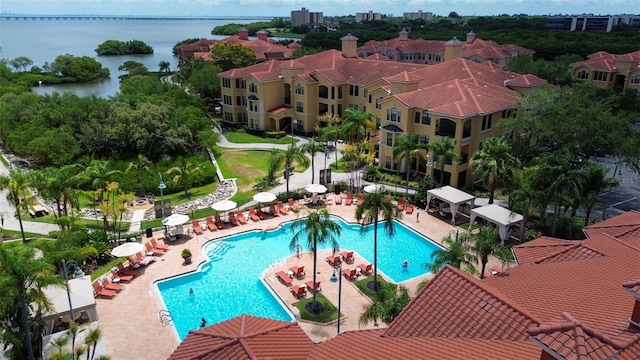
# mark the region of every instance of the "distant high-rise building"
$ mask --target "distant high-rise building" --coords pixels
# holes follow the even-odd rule
[[[421,19],[428,20],[426,21],[432,20],[433,14],[432,12],[424,12],[421,10],[416,11],[418,12],[407,12],[403,13],[403,18],[406,19],[412,20],[417,19]]]
[[[373,20],[378,20],[382,19],[382,14],[378,12],[374,12],[370,10],[366,13],[356,13],[356,22],[359,22]]]
[[[303,7],[301,10],[297,10],[291,11],[291,21],[292,27],[303,26],[301,25],[318,24],[322,24],[324,20],[323,17],[323,12],[311,12],[307,9]]]
[[[544,29],[553,30],[583,31],[598,32],[609,32],[614,26],[622,24],[630,25],[640,32],[640,15],[617,15],[595,16],[591,14],[585,14],[581,15],[561,16],[553,16],[547,17],[547,22]]]

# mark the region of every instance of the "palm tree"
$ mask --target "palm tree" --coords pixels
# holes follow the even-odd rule
[[[346,108],[343,118],[342,125],[346,133],[355,134],[355,142],[360,142],[362,135],[366,134],[366,129],[374,129],[375,125],[374,119],[376,118],[375,113],[368,111],[361,111],[350,108]],[[352,135],[350,140],[354,141],[354,137]]]
[[[145,185],[144,184],[143,177],[145,174],[150,172],[150,165],[152,164],[143,154],[138,154],[137,158],[134,161],[130,162],[126,170],[125,169],[125,174],[129,174],[130,172],[134,170],[137,172],[138,182],[141,185],[142,193],[143,197],[146,193]]]
[[[472,273],[476,272],[474,265],[476,261],[475,257],[471,252],[467,237],[461,236],[457,239],[452,239],[449,235],[443,238],[442,243],[448,248],[435,250],[431,255],[433,263],[424,264],[429,268],[432,273],[436,273],[447,264],[459,269],[464,265],[466,272]]]
[[[379,283],[377,279],[377,241],[378,223],[381,219],[384,223],[384,228],[389,236],[393,236],[395,232],[393,219],[401,217],[402,214],[399,210],[382,191],[377,191],[365,195],[362,205],[357,206],[355,215],[356,219],[361,225],[361,232],[364,232],[366,225],[373,224],[374,234],[374,267],[373,281],[368,284],[372,284],[373,290],[377,291],[379,288]]]
[[[314,162],[315,154],[319,152],[325,152],[326,146],[317,142],[312,139],[311,138],[309,142],[301,146],[301,151],[310,154],[311,160],[312,176],[311,183],[315,183],[315,171]]]
[[[588,226],[592,210],[597,201],[597,194],[608,186],[614,187],[618,184],[613,178],[607,177],[608,167],[589,161],[583,173],[583,193],[582,197],[586,211],[584,226]]]
[[[288,147],[286,151],[272,152],[268,162],[271,164],[277,164],[280,168],[284,163],[285,173],[287,173],[291,167],[293,162],[296,161],[301,163],[306,166],[308,163],[308,159],[305,155],[301,148],[297,146],[292,142]],[[285,176],[286,180],[286,191],[289,195],[289,176]]]
[[[489,204],[493,204],[495,191],[504,188],[507,184],[512,183],[515,177],[515,172],[520,166],[519,160],[512,155],[510,146],[503,138],[492,137],[485,141],[482,148],[474,153],[469,165],[475,175],[483,181],[484,185],[489,191]]]
[[[98,341],[101,337],[101,330],[97,327],[90,330],[85,338],[85,344],[87,347],[87,355],[86,360],[94,359]]]
[[[335,150],[335,161],[337,165],[338,159],[337,142],[339,138],[343,135],[343,129],[338,125],[341,123],[342,119],[333,116],[333,114],[327,114],[321,117],[320,121],[326,122],[329,125],[325,127],[316,127],[316,131],[320,133],[322,141],[333,141]]]
[[[361,325],[365,325],[371,321],[373,321],[375,325],[379,318],[384,323],[388,325],[393,321],[408,304],[411,301],[407,288],[403,286],[398,286],[394,284],[387,283],[381,287],[380,291],[376,292],[373,304],[364,311],[360,316],[358,322]]]
[[[173,181],[176,186],[183,185],[184,193],[184,197],[188,197],[188,191],[190,184],[191,177],[194,175],[204,175],[204,171],[198,166],[187,160],[181,157],[178,161],[178,165],[171,168],[167,170],[165,174],[173,177]]]
[[[292,223],[292,231],[298,230],[293,237],[289,245],[291,251],[295,251],[299,241],[304,237],[306,240],[306,247],[313,255],[313,284],[316,284],[317,268],[317,246],[323,244],[328,240],[334,254],[339,250],[339,246],[335,236],[339,236],[341,232],[341,228],[331,217],[326,209],[323,209],[319,212],[311,212],[306,218],[298,219]],[[316,291],[313,291],[313,300],[311,304],[310,312],[315,314],[320,313],[324,310],[321,304],[316,302]]]
[[[498,258],[507,258],[509,250],[499,244],[499,237],[497,231],[492,226],[482,226],[477,234],[465,234],[462,236],[470,236],[471,245],[470,252],[476,255],[481,264],[480,279],[483,279],[489,255],[500,257]]]
[[[420,134],[416,133],[404,133],[399,137],[397,138],[393,152],[393,157],[399,161],[406,160],[406,182],[407,180],[406,196],[408,196],[410,176],[411,168],[414,166],[417,159],[421,159],[425,157],[422,150],[428,150],[428,145],[420,142]]]
[[[52,310],[50,303],[44,294],[43,289],[48,286],[58,286],[62,287],[66,285],[60,276],[55,275],[55,268],[42,258],[36,259],[34,249],[28,246],[19,246],[13,247],[1,246],[0,251],[0,286],[3,290],[0,296],[0,302],[7,305],[7,313],[13,321],[8,321],[3,324],[5,334],[0,338],[6,347],[11,346],[12,358],[19,358],[34,359],[34,348],[39,349],[41,338],[36,335],[41,333],[42,324],[40,317],[42,312]],[[31,318],[29,314],[29,304],[36,304],[38,310]],[[20,318],[23,325],[18,325]],[[32,326],[39,327],[33,330]]]
[[[20,197],[21,193],[25,200],[25,205],[27,205],[25,193],[29,184],[29,175],[25,173],[19,168],[11,169],[8,176],[4,176],[0,175],[0,190],[8,189],[7,199],[12,202],[16,209],[16,213],[19,221],[23,243],[26,243],[26,239],[22,221],[22,216],[20,208],[21,199]]]
[[[89,179],[94,189],[106,189],[107,183],[113,180],[113,176],[122,172],[118,170],[112,169],[111,170],[109,161],[103,160],[92,160],[89,165],[86,169],[84,173],[84,177]],[[98,202],[102,202],[103,192],[101,191],[98,195]]]
[[[444,186],[444,168],[446,164],[452,161],[457,161],[459,158],[458,154],[454,151],[456,141],[448,137],[444,137],[441,141],[430,144],[430,148],[434,153],[434,160],[435,164],[440,171],[440,184]]]
[[[160,61],[159,65],[158,63],[160,73],[164,72],[169,73],[170,71],[170,63],[167,61]]]

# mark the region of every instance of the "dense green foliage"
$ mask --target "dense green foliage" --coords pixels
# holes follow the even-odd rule
[[[217,42],[211,49],[210,56],[214,63],[224,71],[235,68],[247,67],[256,63],[256,56],[253,50],[238,43],[231,44],[224,42]]]
[[[95,50],[98,55],[126,55],[137,54],[141,55],[148,54],[153,54],[153,48],[147,44],[142,41],[138,40],[133,40],[124,42],[117,40],[108,40],[97,46]]]
[[[256,33],[261,30],[265,30],[269,28],[281,29],[286,28],[290,26],[290,21],[285,21],[281,18],[275,18],[270,21],[265,21],[246,24],[235,24],[235,23],[217,26],[211,31],[211,35],[237,35],[239,30],[243,28],[248,30],[249,36],[256,36]]]

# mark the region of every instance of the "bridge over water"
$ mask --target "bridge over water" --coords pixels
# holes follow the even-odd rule
[[[175,16],[127,15],[36,15],[2,14],[0,16],[0,21],[17,20],[134,20],[138,21],[143,20],[151,21],[168,20],[182,21],[197,20],[209,20],[224,21],[228,20],[267,21],[272,20],[276,16]],[[283,17],[284,20],[289,19]]]

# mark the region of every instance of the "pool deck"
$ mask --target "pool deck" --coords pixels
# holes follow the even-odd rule
[[[253,229],[274,229],[282,222],[294,220],[299,216],[304,216],[304,209],[297,214],[290,212],[286,215],[255,222],[248,220],[248,224],[211,232],[205,230],[203,234],[187,240],[174,241],[171,245],[171,249],[147,267],[129,283],[125,283],[125,289],[112,299],[97,299],[97,308],[103,336],[105,340],[109,356],[114,359],[129,359],[168,358],[180,342],[173,325],[163,326],[159,318],[159,311],[165,308],[155,288],[154,281],[196,270],[207,257],[201,253],[201,246],[209,240]],[[311,254],[303,252],[299,258],[294,252],[291,257],[264,270],[264,280],[281,299],[292,309],[291,304],[297,301],[288,287],[278,281],[274,274],[281,270],[287,271],[291,266],[304,266],[307,275],[303,280],[294,279],[293,284],[304,283],[313,279],[313,259]],[[343,277],[341,296],[341,311],[344,316],[340,325],[342,332],[351,330],[373,328],[372,322],[361,327],[358,323],[359,316],[371,303],[369,299],[357,289],[355,285]],[[420,214],[420,222],[416,222],[416,211],[411,215],[404,214],[400,220],[407,226],[439,243],[441,239],[457,228],[423,210],[419,210]],[[318,252],[317,273],[317,281],[321,282],[321,293],[337,306],[338,302],[338,282],[332,282],[333,267],[324,260],[330,253],[330,249]],[[337,322],[321,325],[300,320],[299,324],[313,341],[320,342],[337,335]],[[328,205],[329,212],[349,222],[355,223],[355,206],[337,205]],[[418,283],[433,276],[427,273],[426,275],[401,283],[409,289],[410,295],[414,296]],[[192,264],[185,265],[181,256],[182,248],[190,248],[193,254]],[[355,268],[358,264],[367,263],[355,252],[355,261],[351,264],[345,264],[343,268]],[[501,267],[500,261],[492,257],[486,267]],[[412,264],[409,266],[424,266],[421,264]],[[386,326],[380,322],[379,327]],[[155,236],[162,237],[160,232]]]

